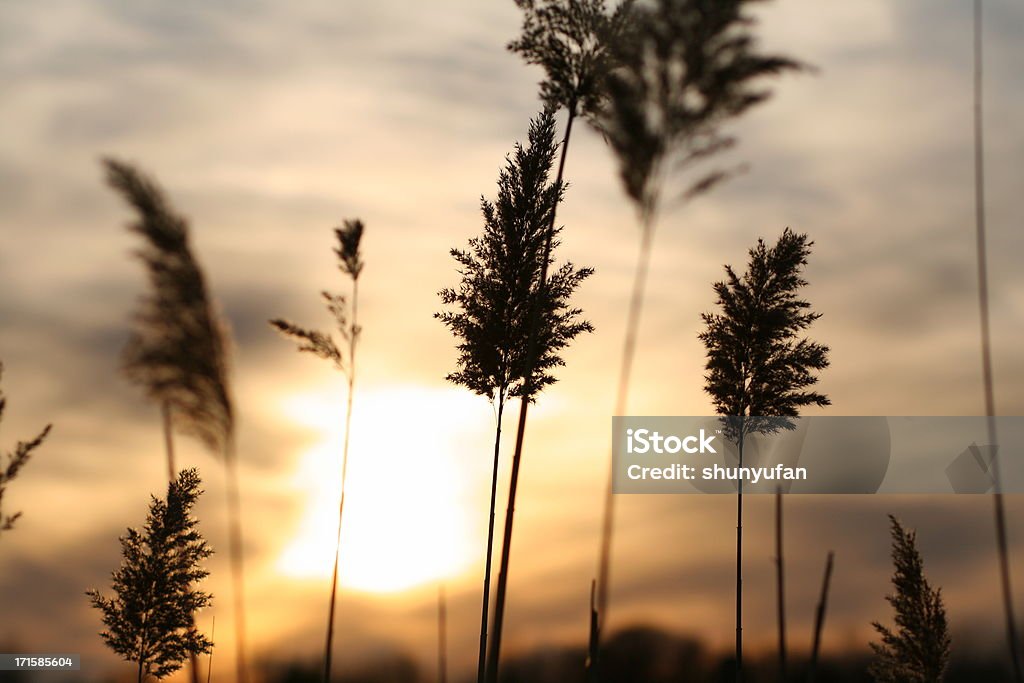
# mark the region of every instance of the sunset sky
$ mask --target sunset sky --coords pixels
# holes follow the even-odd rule
[[[361,341],[343,550],[337,657],[345,663],[387,652],[407,652],[431,668],[437,584],[448,585],[453,666],[464,672],[475,662],[494,415],[487,401],[443,380],[455,363],[454,339],[434,318],[440,289],[458,282],[450,250],[481,231],[479,197],[493,195],[498,170],[538,109],[538,72],[504,49],[521,24],[513,1],[347,2],[51,0],[0,4],[0,357],[8,406],[0,432],[4,451],[52,421],[55,431],[3,500],[25,516],[0,541],[0,651],[81,652],[88,675],[125,671],[96,635],[101,622],[83,594],[91,586],[106,590],[119,559],[118,534],[143,521],[149,493],[162,493],[166,479],[158,411],[117,370],[132,311],[145,283],[124,205],[102,182],[100,156],[123,157],[153,173],[192,224],[193,244],[232,331],[254,656],[260,661],[318,657],[326,612],[345,392],[344,378],[325,363],[298,354],[265,323],[272,316],[327,327],[317,292],[347,287],[334,265],[332,228],[344,218],[363,218],[366,268],[360,282]],[[983,411],[978,336],[971,131],[971,19],[969,3],[779,0],[759,7],[764,47],[806,61],[818,70],[775,81],[776,96],[733,128],[742,143],[720,162],[749,164],[749,171],[693,203],[667,202],[658,229],[629,412],[638,415],[705,415],[713,410],[702,389],[703,349],[695,336],[725,262],[741,266],[757,236],[774,239],[788,226],[813,237],[806,296],[823,315],[811,335],[833,349],[819,388],[832,398],[831,415],[977,415]],[[597,269],[575,298],[597,330],[574,341],[558,380],[531,411],[516,515],[506,651],[585,641],[589,583],[595,571],[614,386],[639,232],[602,138],[581,126],[569,152],[560,259]],[[888,511],[917,528],[930,575],[944,589],[955,639],[1001,642],[991,507],[988,497],[793,497],[786,499],[792,646],[806,648],[825,554],[838,554],[825,647],[864,648],[872,619],[888,619]],[[610,628],[650,623],[726,646],[732,639],[734,501],[730,497],[620,496]],[[987,190],[996,399],[999,414],[1024,415],[1024,288],[1021,171],[1024,160],[1024,5],[1002,0],[985,3]],[[215,549],[209,584],[217,617],[217,654],[231,652],[231,617],[222,468],[196,445],[181,439],[181,463],[200,467],[207,491],[196,512]],[[747,640],[754,650],[775,642],[770,500],[750,501],[746,550]],[[1023,502],[1008,502],[1014,553],[1024,553]],[[1023,613],[1024,563],[1013,573]]]

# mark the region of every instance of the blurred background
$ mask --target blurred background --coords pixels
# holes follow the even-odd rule
[[[321,655],[336,511],[338,453],[343,433],[344,377],[299,354],[265,323],[272,316],[327,327],[316,292],[347,287],[334,265],[332,226],[357,215],[367,224],[360,308],[363,327],[343,544],[336,658],[343,670],[397,657],[429,673],[434,665],[437,589],[447,586],[451,671],[462,676],[474,669],[495,413],[486,400],[444,381],[456,361],[452,337],[431,315],[441,307],[436,292],[459,279],[448,251],[482,230],[478,198],[492,195],[498,170],[540,106],[535,89],[541,74],[504,49],[520,28],[519,11],[508,2],[153,2],[50,0],[37,3],[0,2],[0,344],[8,406],[0,435],[5,449],[53,421],[55,432],[4,498],[25,516],[0,542],[0,651],[82,653],[84,679],[122,678],[133,671],[103,647],[85,589],[107,589],[124,528],[143,523],[148,495],[166,487],[159,414],[119,374],[119,356],[144,279],[122,204],[103,184],[99,156],[115,154],[153,172],[192,224],[194,246],[233,333],[253,655],[267,676]],[[788,226],[815,239],[805,295],[823,315],[812,335],[833,349],[820,385],[835,415],[975,415],[983,413],[974,253],[971,127],[971,17],[968,3],[780,0],[758,7],[764,46],[810,62],[819,72],[779,80],[774,98],[734,127],[741,143],[722,163],[748,162],[750,171],[692,203],[669,202],[659,224],[630,407],[636,415],[701,415],[713,412],[702,381],[704,351],[695,336],[725,262],[741,266],[757,236],[772,240]],[[567,365],[531,413],[519,490],[505,644],[511,658],[585,645],[590,584],[596,563],[615,375],[639,231],[602,138],[586,130],[569,155],[560,259],[597,268],[575,299],[598,330],[579,339],[566,354]],[[862,656],[873,634],[869,622],[890,619],[888,512],[916,529],[931,581],[944,589],[957,656],[1002,657],[1004,645],[989,497],[787,497],[790,644],[807,650],[825,554],[837,557],[823,649],[832,657]],[[620,496],[609,629],[614,632],[641,625],[698,639],[712,651],[728,649],[733,637],[734,500],[728,497]],[[996,400],[1000,414],[1024,413],[1022,211],[1024,5],[1007,0],[985,3],[987,189]],[[198,447],[183,440],[179,462],[199,467],[207,490],[196,513],[217,554],[209,562],[215,606],[198,617],[206,632],[217,614],[215,677],[231,676],[231,617],[222,467]],[[771,499],[749,498],[745,552],[746,642],[753,657],[775,645]],[[1024,611],[1022,501],[1007,499],[1019,613]]]

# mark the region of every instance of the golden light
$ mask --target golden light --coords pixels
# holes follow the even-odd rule
[[[468,503],[476,498],[469,493],[465,467],[458,464],[467,451],[466,439],[475,439],[465,426],[467,414],[479,414],[487,403],[462,390],[405,386],[358,392],[353,416],[340,561],[340,584],[351,589],[370,592],[394,592],[408,589],[465,571],[478,557],[471,514],[467,514]],[[304,454],[291,485],[308,501],[299,530],[278,559],[278,570],[295,578],[329,578],[332,570],[337,526],[341,455],[344,433],[344,394],[299,395],[287,400],[284,409],[290,418],[324,433],[323,440]]]

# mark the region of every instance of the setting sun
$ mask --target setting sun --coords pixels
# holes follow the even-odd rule
[[[466,469],[458,466],[459,438],[467,436],[461,418],[467,408],[480,410],[480,400],[462,391],[409,387],[369,390],[359,395],[354,414],[341,551],[340,584],[350,589],[379,593],[402,591],[463,571],[475,560],[472,535],[474,515],[467,515]],[[292,484],[304,494],[307,502],[301,525],[278,559],[279,570],[296,578],[329,577],[332,569],[339,489],[340,452],[344,435],[340,409],[342,396],[306,394],[293,397],[285,402],[285,411],[293,420],[322,432],[323,440],[303,454]]]

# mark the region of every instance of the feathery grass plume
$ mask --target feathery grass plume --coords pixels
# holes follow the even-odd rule
[[[895,611],[895,632],[877,622],[871,623],[881,638],[881,642],[869,644],[876,655],[869,671],[875,681],[882,683],[936,683],[942,680],[949,658],[951,643],[941,589],[931,587],[924,574],[923,560],[916,546],[916,534],[913,530],[907,531],[894,516],[890,515],[894,571],[892,581],[895,592],[885,598]]]
[[[654,0],[633,5],[628,12],[628,26],[613,44],[611,59],[616,66],[605,78],[606,100],[595,123],[615,152],[624,189],[637,208],[641,230],[641,240],[630,301],[620,367],[615,414],[627,413],[628,395],[662,185],[668,169],[678,173],[689,170],[734,144],[734,139],[721,131],[723,125],[769,97],[770,91],[761,85],[764,78],[801,67],[795,60],[758,52],[751,19],[744,11],[755,0]],[[598,576],[598,605],[602,621],[606,621],[614,515],[610,467],[606,486]],[[687,200],[707,191],[734,172],[717,168],[697,176],[682,194]]]
[[[993,446],[998,446],[994,384],[992,363],[985,205],[983,118],[983,33],[981,0],[974,0],[973,23],[973,100],[974,185],[976,252],[978,282],[981,355],[988,439]],[[1018,683],[1024,683],[1024,679],[1014,606],[1000,463],[998,455],[993,460],[994,489],[993,494],[994,516],[1005,627],[1014,680]]]
[[[176,479],[173,433],[175,429],[200,441],[212,454],[221,458],[226,468],[230,551],[233,581],[238,679],[247,682],[244,576],[240,500],[234,443],[235,419],[228,375],[229,335],[211,300],[204,275],[191,249],[188,221],[175,210],[155,181],[130,164],[108,158],[103,160],[108,184],[137,212],[137,220],[129,225],[129,230],[143,238],[143,245],[135,253],[145,266],[151,290],[141,298],[132,332],[123,352],[123,370],[129,379],[140,386],[161,409],[169,480]],[[193,658],[192,681],[198,681],[197,664]]]
[[[212,596],[193,587],[209,575],[200,563],[213,553],[197,528],[197,522],[190,514],[201,492],[199,475],[195,469],[187,469],[168,484],[166,501],[151,497],[147,519],[143,531],[131,528],[120,538],[123,559],[120,567],[112,573],[113,598],[104,597],[98,590],[87,590],[92,606],[102,611],[102,621],[106,628],[100,635],[111,650],[137,665],[137,681],[141,683],[148,676],[162,679],[180,669],[187,655],[211,652],[212,642],[195,629],[193,613],[211,604]]]
[[[609,14],[604,0],[516,0],[516,4],[524,12],[521,36],[510,43],[508,49],[522,56],[528,64],[542,66],[546,76],[539,84],[540,96],[547,106],[553,109],[565,107],[571,116],[596,117],[604,106],[605,94],[604,80],[615,65],[614,54],[610,47],[626,27],[628,13],[635,0],[625,0]]]
[[[787,227],[775,245],[769,248],[761,238],[750,251],[747,270],[741,277],[726,264],[726,280],[713,284],[721,313],[702,313],[705,330],[698,335],[707,351],[705,391],[711,396],[716,412],[723,416],[723,435],[738,444],[739,466],[743,466],[744,440],[749,433],[771,434],[794,426],[790,419],[806,406],[825,406],[831,403],[825,395],[809,389],[818,381],[815,373],[828,367],[828,347],[801,337],[802,333],[822,314],[809,311],[810,304],[799,297],[799,291],[809,283],[801,276],[813,244],[806,234],[796,234]],[[743,487],[740,479],[737,491],[736,595],[736,656],[738,677],[742,677],[742,551]]]
[[[142,297],[131,336],[123,352],[123,368],[128,377],[143,388],[154,402],[169,406],[175,429],[199,439],[213,454],[227,455],[234,430],[234,415],[228,380],[228,340],[225,327],[214,310],[203,273],[192,252],[187,221],[173,209],[156,183],[131,165],[111,159],[104,159],[108,182],[136,211],[139,217],[128,228],[143,238],[145,244],[135,252],[146,268],[151,291]]]
[[[36,448],[42,444],[50,432],[52,425],[47,425],[36,437],[26,442],[18,441],[13,452],[6,454],[6,463],[0,470],[0,533],[12,530],[16,522],[21,516],[21,511],[5,516],[2,506],[2,501],[7,485],[17,476],[21,469],[27,464]],[[0,422],[2,420],[6,404],[6,398],[0,389]],[[3,370],[3,365],[0,361],[0,378],[2,378]]]
[[[352,281],[351,310],[345,297],[324,291],[321,295],[343,341],[347,343],[347,359],[342,353],[331,334],[305,328],[281,319],[272,319],[269,323],[285,336],[295,340],[299,350],[330,361],[347,379],[347,398],[345,416],[345,427],[340,478],[340,498],[334,563],[330,591],[323,673],[324,683],[331,682],[332,655],[342,527],[356,369],[356,349],[361,330],[358,324],[358,289],[359,277],[364,267],[360,247],[365,225],[359,219],[343,221],[343,226],[334,230],[338,245],[334,250],[340,272]]]
[[[488,398],[497,409],[478,659],[478,682],[484,677],[498,469],[504,406],[509,397],[522,397],[524,404],[535,400],[537,392],[556,381],[552,371],[564,363],[559,353],[580,333],[593,331],[591,323],[579,319],[580,309],[570,307],[569,300],[580,283],[594,272],[589,268],[577,269],[569,262],[541,281],[542,263],[551,256],[548,247],[550,218],[562,197],[563,185],[549,182],[556,151],[554,118],[550,108],[531,121],[528,146],[518,144],[498,176],[498,195],[493,202],[481,197],[484,233],[469,240],[469,250],[452,249],[450,253],[459,265],[459,287],[440,290],[441,302],[451,309],[434,314],[459,340],[458,370],[445,378]]]

